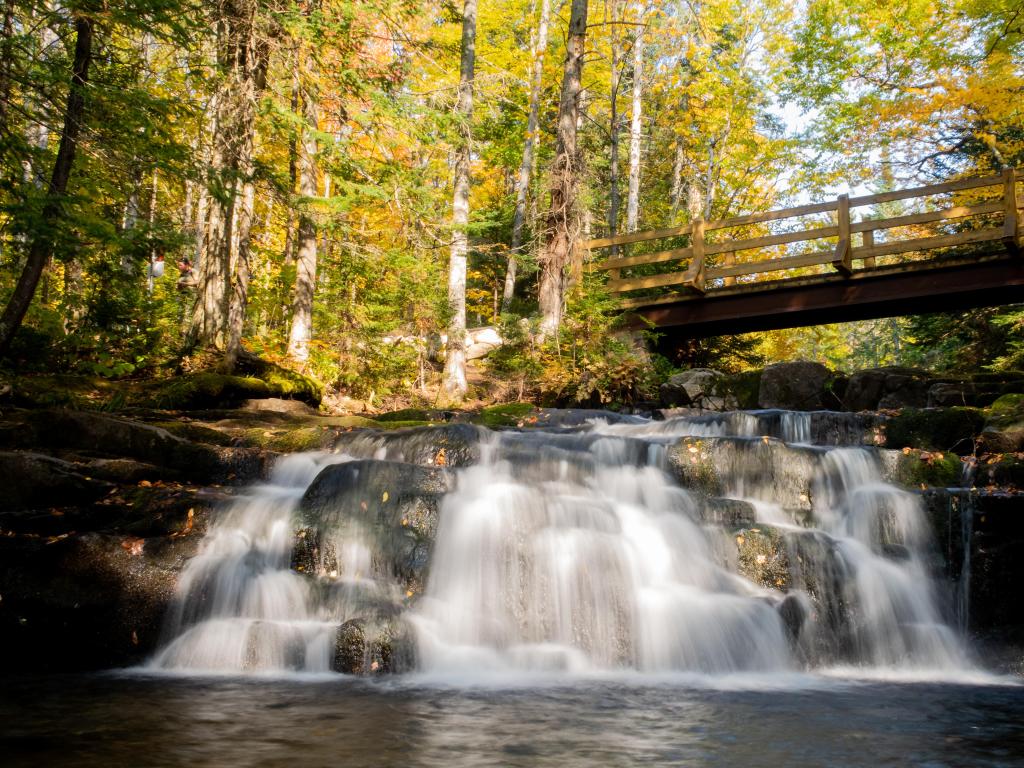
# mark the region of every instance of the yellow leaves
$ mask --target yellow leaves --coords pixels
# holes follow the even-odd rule
[[[446,450],[442,446],[438,451],[434,458],[433,465],[440,466],[446,466],[447,464]]]
[[[389,499],[389,495],[388,491],[384,491],[382,495],[382,502],[387,502]]]

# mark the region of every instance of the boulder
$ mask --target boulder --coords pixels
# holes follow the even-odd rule
[[[918,369],[892,366],[858,371],[850,375],[842,403],[843,410],[857,411],[907,407],[925,407],[928,403],[928,392],[933,382],[930,373]]]
[[[361,458],[382,458],[386,460],[426,466],[443,466],[456,467],[467,466],[479,461],[481,437],[486,433],[475,425],[464,423],[451,423],[443,425],[405,428],[386,431],[366,430],[350,431],[338,435],[333,448]]]
[[[776,408],[790,410],[822,410],[832,405],[831,389],[836,377],[827,367],[817,362],[805,361],[772,364],[763,370],[760,381],[758,400],[759,406],[763,408]]]
[[[737,399],[732,395],[724,392],[723,387],[726,377],[724,373],[712,369],[698,368],[681,372],[670,377],[659,389],[661,404],[666,407],[680,406],[719,411],[736,409],[738,405]]]
[[[380,578],[397,578],[408,592],[422,591],[425,569],[436,531],[441,498],[452,486],[452,478],[445,469],[377,460],[363,460],[331,465],[324,468],[306,491],[299,505],[299,529],[296,534],[292,563],[294,569],[301,572],[322,575],[336,575],[346,568],[333,544],[338,538],[356,532],[378,556],[374,565]]]
[[[493,326],[467,330],[466,345],[466,360],[476,360],[486,356],[503,344],[503,339],[497,330]]]
[[[301,416],[314,416],[318,412],[303,401],[275,397],[260,399],[252,399],[244,401],[241,406],[241,410],[289,414]]]

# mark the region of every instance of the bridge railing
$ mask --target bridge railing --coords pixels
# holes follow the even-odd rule
[[[735,285],[738,278],[765,283],[763,277],[798,269],[826,266],[847,277],[855,273],[854,261],[862,262],[860,271],[875,268],[882,257],[940,250],[1001,240],[1015,255],[1021,252],[1020,198],[1016,190],[1024,175],[1010,168],[1001,174],[856,197],[840,195],[836,200],[712,221],[697,220],[683,226],[637,232],[583,241],[579,246],[589,252],[610,249],[612,254],[591,264],[592,269],[609,272],[608,289],[620,295],[624,307],[641,305],[651,297],[628,297],[630,292],[662,288],[690,288],[698,294]],[[853,210],[909,200],[926,200],[945,195],[937,209],[877,218],[853,219]],[[728,230],[749,230],[755,225],[805,218],[803,229],[738,238]],[[684,247],[671,247],[633,255],[623,254],[627,246],[684,238],[688,241]],[[957,222],[971,224],[952,232],[922,234],[921,226]],[[957,203],[955,196],[975,190],[984,199]],[[890,230],[909,230],[912,237],[890,237]],[[795,244],[803,251],[791,254],[782,249]],[[808,227],[806,217],[817,217]],[[877,242],[876,233],[887,233]]]

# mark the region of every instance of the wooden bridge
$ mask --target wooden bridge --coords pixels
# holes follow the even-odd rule
[[[996,175],[857,197],[841,195],[836,200],[755,214],[583,241],[579,246],[589,252],[604,251],[603,258],[590,258],[590,269],[608,272],[608,290],[618,295],[635,328],[652,324],[676,337],[697,337],[1024,302],[1020,182],[1024,182],[1021,172],[1012,170]]]

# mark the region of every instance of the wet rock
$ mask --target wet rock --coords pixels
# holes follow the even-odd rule
[[[1024,493],[980,493],[972,496],[970,505],[967,510],[971,515],[969,605],[970,628],[975,631],[1006,636],[1014,635],[1024,640],[1024,615],[1021,611],[1019,587],[1024,581]]]
[[[332,664],[332,670],[343,674],[361,675],[365,673],[366,643],[362,620],[349,620],[342,624],[338,629],[335,642]]]
[[[789,556],[782,534],[771,526],[760,525],[739,531],[734,537],[737,550],[738,572],[751,581],[767,589],[784,591],[790,588],[790,567]]]
[[[293,553],[293,568],[301,572],[329,575],[344,572],[346,563],[338,561],[343,555],[334,542],[346,536],[361,539],[376,553],[375,576],[399,579],[407,589],[416,592],[422,589],[422,581],[436,529],[440,500],[451,486],[451,477],[445,469],[376,460],[362,460],[328,466],[320,473],[307,490],[299,506],[299,525]]]
[[[932,376],[927,372],[919,369],[892,366],[858,371],[850,375],[842,403],[843,410],[852,411],[877,410],[881,408],[923,407],[927,405],[929,388],[932,383]]]
[[[975,485],[1000,488],[1024,489],[1024,458],[1017,454],[998,454],[982,460],[976,468]]]
[[[978,454],[990,453],[994,454],[1019,452],[1024,451],[1024,429],[1016,430],[1000,430],[989,427],[985,427],[977,438]]]
[[[418,427],[388,431],[363,430],[344,433],[338,436],[333,448],[360,458],[381,458],[391,461],[428,466],[464,467],[477,462],[480,457],[480,443],[486,432],[471,424],[452,423],[438,426]]]
[[[809,614],[808,608],[803,600],[797,594],[789,594],[777,605],[777,610],[791,640],[796,641],[800,636]]]
[[[756,517],[756,511],[751,503],[735,499],[716,497],[703,497],[700,501],[698,507],[701,520],[707,524],[720,526],[731,529],[752,527],[755,523]]]
[[[770,365],[763,370],[760,381],[758,399],[760,407],[793,410],[821,410],[831,406],[834,399],[830,393],[830,383],[835,380],[834,374],[822,364],[808,361],[798,361]]]
[[[921,409],[907,408],[888,420],[885,425],[886,447],[893,448],[913,447],[929,450],[950,451],[966,454],[974,452],[974,439],[980,433],[985,422],[984,414],[977,409],[965,408]]]
[[[886,418],[876,413],[854,413],[838,411],[816,411],[811,414],[811,439],[814,444],[835,446],[882,445],[885,440],[884,426]]]
[[[666,455],[670,470],[683,487],[714,496],[756,495],[763,499],[792,509],[809,510],[812,506],[812,484],[824,449],[811,446],[787,445],[778,439],[764,438],[685,437],[666,449]],[[739,486],[745,490],[743,494],[737,493]]]
[[[670,377],[659,389],[661,404],[666,407],[683,406],[716,411],[731,410],[738,407],[737,398],[724,391],[725,374],[714,369],[698,368],[681,372]]]
[[[113,484],[82,475],[76,465],[41,454],[13,451],[0,453],[0,477],[4,477],[4,488],[0,498],[0,511],[30,510],[67,505],[87,505],[111,492]]]
[[[537,422],[531,426],[541,427],[568,428],[584,426],[591,421],[600,420],[610,424],[633,423],[643,423],[644,419],[632,414],[596,409],[566,409],[544,408],[537,415]]]
[[[94,459],[87,462],[83,467],[83,471],[90,475],[119,484],[136,484],[142,481],[166,481],[180,478],[180,473],[172,469],[130,459],[118,458],[111,459]]]

